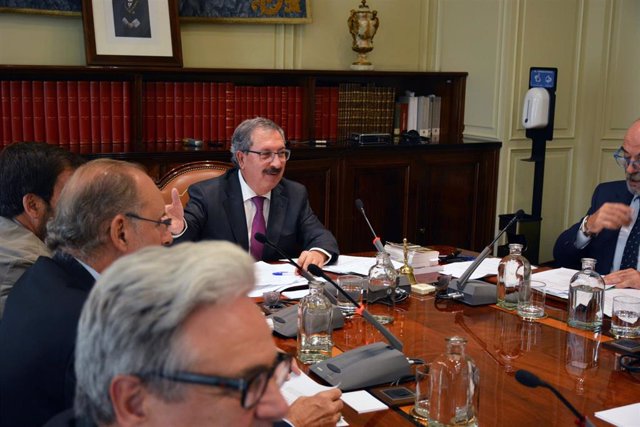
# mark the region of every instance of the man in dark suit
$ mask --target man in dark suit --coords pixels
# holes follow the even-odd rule
[[[68,181],[60,196],[53,220],[48,224],[46,242],[54,254],[53,258],[41,257],[20,278],[7,299],[6,309],[0,328],[0,426],[40,426],[57,413],[72,406],[75,383],[73,368],[75,341],[78,318],[84,302],[96,279],[105,268],[118,258],[146,246],[168,244],[172,241],[161,195],[154,183],[145,173],[134,165],[119,161],[103,159],[90,162],[77,169]]]
[[[261,232],[290,256],[299,258],[299,264],[305,269],[311,263],[321,266],[337,259],[339,252],[335,237],[320,222],[310,207],[306,190],[302,185],[283,178],[286,163],[291,153],[285,146],[284,131],[270,119],[254,118],[243,122],[236,129],[232,138],[232,159],[237,167],[229,171],[223,176],[192,185],[189,190],[190,199],[183,211],[177,192],[173,191],[173,203],[166,208],[173,221],[171,230],[177,242],[189,240],[214,239],[228,240],[240,245],[258,260],[272,261],[280,258],[277,252],[254,239],[255,232]]]
[[[591,205],[586,216],[559,236],[554,247],[554,257],[557,264],[569,268],[580,269],[580,258],[593,258],[597,260],[596,271],[604,276],[605,282],[620,287],[629,287],[640,288],[640,273],[638,269],[638,246],[640,246],[640,223],[637,219],[640,206],[640,120],[633,123],[625,134],[623,145],[614,154],[617,163],[625,170],[626,180],[603,183],[597,186],[594,192]]]

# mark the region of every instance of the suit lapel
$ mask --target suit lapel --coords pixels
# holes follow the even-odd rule
[[[225,187],[226,198],[223,202],[223,207],[231,229],[235,241],[247,251],[249,246],[248,239],[248,232],[246,223],[246,219],[239,180],[238,175],[238,169],[234,169],[234,171],[226,176],[226,189]]]
[[[285,218],[288,204],[288,197],[285,192],[281,182],[272,190],[271,196],[268,221],[266,233],[269,240],[277,244],[282,233]],[[263,256],[264,259],[276,258],[279,256],[272,249],[265,245]]]

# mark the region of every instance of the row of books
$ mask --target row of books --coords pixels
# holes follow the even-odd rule
[[[390,87],[379,87],[371,84],[365,85],[354,83],[339,84],[338,91],[337,137],[341,140],[345,140],[353,133],[383,133],[390,134],[392,130],[394,114],[395,89]]]
[[[4,146],[17,141],[38,141],[59,145],[72,151],[84,153],[124,151],[130,151],[131,140],[130,111],[130,81],[35,81],[5,80],[0,82],[0,143]]]
[[[417,130],[421,137],[428,138],[431,143],[438,143],[440,138],[441,97],[435,95],[417,96],[412,92],[407,91],[405,95],[398,98],[395,109],[394,122],[394,134],[399,135],[408,130]]]
[[[144,121],[143,138],[144,143],[170,143],[187,138],[192,138],[206,142],[223,143],[228,149],[234,129],[239,123],[248,118],[259,116],[268,118],[279,124],[285,132],[287,139],[299,141],[302,137],[302,88],[297,86],[237,86],[230,82],[148,82],[144,85],[143,108]]]

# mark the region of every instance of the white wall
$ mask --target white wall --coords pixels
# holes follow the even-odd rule
[[[640,84],[637,71],[640,67],[640,3],[636,0],[369,0],[370,8],[378,10],[381,22],[370,58],[379,70],[468,71],[465,123],[467,136],[502,141],[497,213],[512,212],[520,208],[530,211],[533,174],[533,164],[521,161],[529,156],[531,145],[519,123],[523,96],[526,91],[529,66],[551,66],[559,68],[554,140],[547,145],[543,210],[541,260],[550,260],[553,243],[558,233],[585,214],[594,185],[601,181],[623,178],[610,156],[620,144],[626,127],[640,115]],[[360,4],[355,0],[312,0],[313,23],[305,25],[245,25],[201,23],[182,23],[184,67],[265,68],[288,69],[347,69],[355,57],[346,23],[349,11]],[[79,17],[0,14],[0,64],[84,64],[84,47],[82,25]]]

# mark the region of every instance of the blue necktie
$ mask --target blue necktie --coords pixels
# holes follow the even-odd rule
[[[621,258],[620,270],[631,268],[636,269],[638,264],[638,258],[640,243],[640,218],[636,218],[634,225],[631,230],[624,248],[622,259]]]

